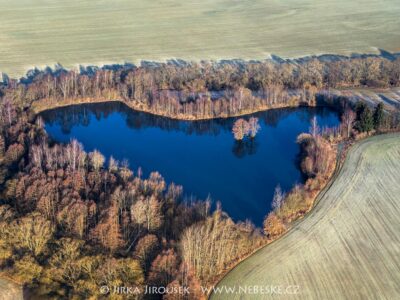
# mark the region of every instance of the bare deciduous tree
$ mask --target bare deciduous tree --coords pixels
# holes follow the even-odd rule
[[[97,150],[93,150],[95,151],[89,153],[89,157],[91,164],[91,165],[95,171],[99,171],[103,166],[105,161],[105,157]]]
[[[159,202],[153,195],[149,197],[142,197],[133,204],[131,208],[131,212],[132,220],[136,223],[142,226],[148,230],[146,231],[154,231],[158,229],[162,224],[161,204]]]
[[[261,127],[259,124],[259,122],[258,118],[254,117],[251,117],[249,120],[249,134],[251,138],[254,138],[257,134]]]
[[[356,114],[352,109],[348,108],[347,108],[343,114],[342,117],[342,123],[344,126],[347,138],[349,138],[351,134],[351,132],[353,128],[354,123],[356,119]]]
[[[281,188],[280,185],[277,185],[275,189],[275,190],[272,203],[272,207],[275,211],[276,209],[279,213],[279,211],[283,203],[285,196],[285,194],[283,193]]]
[[[241,118],[237,120],[236,120],[233,126],[232,131],[233,134],[235,139],[239,141],[244,139],[243,138],[248,134],[249,129],[249,125],[247,121]]]

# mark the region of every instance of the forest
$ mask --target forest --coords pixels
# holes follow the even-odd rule
[[[145,179],[140,169],[131,171],[128,162],[105,158],[99,151],[86,153],[79,141],[73,140],[66,144],[57,144],[47,136],[41,119],[34,111],[35,103],[43,101],[50,106],[68,99],[90,98],[119,99],[154,113],[162,113],[170,117],[191,116],[195,118],[229,116],[261,108],[300,104],[315,105],[317,91],[331,87],[358,86],[379,87],[398,86],[400,82],[400,59],[393,61],[380,58],[367,58],[324,62],[313,60],[299,64],[251,63],[244,65],[207,64],[178,66],[164,65],[134,68],[83,70],[79,72],[63,70],[40,72],[21,81],[9,80],[0,87],[0,275],[24,285],[34,296],[83,299],[99,296],[99,286],[122,286],[127,283],[142,289],[147,285],[173,288],[188,287],[191,294],[174,294],[154,295],[155,298],[176,299],[201,299],[205,297],[199,287],[212,285],[231,267],[255,250],[278,237],[290,228],[292,222],[300,218],[311,209],[317,195],[330,179],[336,167],[339,142],[349,142],[369,134],[397,130],[400,126],[399,112],[386,112],[382,104],[372,109],[362,102],[354,106],[343,100],[334,104],[341,113],[342,123],[338,128],[319,128],[315,119],[308,133],[298,136],[298,142],[301,149],[300,166],[307,179],[304,185],[297,185],[285,194],[278,186],[273,201],[274,210],[266,216],[263,229],[257,228],[248,221],[234,222],[219,205],[211,211],[211,199],[197,200],[185,199],[183,188],[172,183],[167,185],[161,174],[155,172]],[[246,134],[251,136],[257,132],[257,119],[251,125],[242,124],[241,131],[234,130],[239,140]],[[117,300],[127,295],[110,295]]]

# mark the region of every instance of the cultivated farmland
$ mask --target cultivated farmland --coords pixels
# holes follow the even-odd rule
[[[236,267],[220,282],[219,287],[230,286],[282,286],[299,285],[299,293],[295,295],[276,294],[271,298],[294,299],[398,299],[400,291],[400,134],[372,137],[355,145],[351,150],[339,174],[332,184],[322,195],[318,203],[311,213],[282,238],[262,249]],[[243,294],[214,294],[212,299],[266,299],[272,297],[267,294],[247,295]]]
[[[354,52],[370,53],[382,48],[391,51],[400,51],[400,0],[279,0],[154,0],[150,1],[136,0],[13,0],[0,0],[0,70],[12,76],[23,75],[27,69],[37,66],[53,65],[56,61],[69,68],[79,64],[96,64],[130,62],[136,63],[141,60],[162,60],[180,58],[187,60],[240,58],[247,59],[264,59],[271,53],[285,57],[293,57],[325,53],[350,54]]]

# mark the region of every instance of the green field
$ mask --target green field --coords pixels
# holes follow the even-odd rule
[[[277,294],[270,298],[295,299],[399,299],[400,289],[400,134],[372,137],[355,145],[351,150],[340,172],[310,214],[282,238],[262,249],[236,267],[219,283],[219,287],[236,286],[278,286],[299,285],[299,293],[295,295]],[[213,299],[269,299],[270,295],[230,294],[214,294]]]
[[[78,64],[96,64],[130,62],[136,63],[141,60],[162,60],[176,58],[191,60],[231,58],[256,59],[266,58],[271,53],[285,57],[295,57],[313,54],[331,53],[348,54],[355,52],[369,53],[381,48],[391,51],[400,51],[400,1],[396,0],[214,0],[71,0],[0,0],[0,70],[13,76],[23,75],[27,69],[37,66],[41,67],[59,62],[66,67],[73,67]]]

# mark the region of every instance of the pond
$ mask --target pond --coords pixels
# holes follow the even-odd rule
[[[108,158],[112,156],[119,160],[127,159],[131,169],[136,170],[141,166],[144,176],[148,176],[152,171],[159,171],[166,181],[182,185],[188,198],[204,199],[209,195],[214,203],[221,202],[223,209],[235,220],[250,220],[258,226],[262,225],[263,218],[270,210],[275,187],[279,184],[285,192],[291,189],[294,184],[304,182],[297,163],[299,148],[295,141],[298,134],[308,131],[312,118],[316,116],[320,127],[331,127],[339,124],[337,112],[324,108],[310,108],[280,109],[252,114],[259,119],[261,130],[253,141],[239,143],[234,140],[231,130],[234,122],[237,118],[221,119],[202,121],[179,121],[134,111],[120,103],[103,103],[74,106],[47,111],[42,114],[48,134],[56,141],[68,142],[74,137],[83,144],[86,151],[97,149]]]

